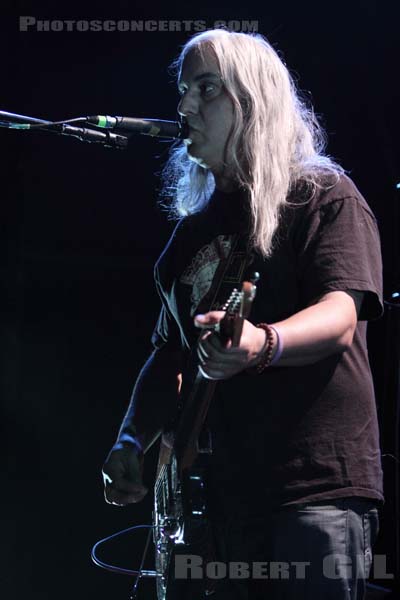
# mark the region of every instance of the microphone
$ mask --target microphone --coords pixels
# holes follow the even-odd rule
[[[128,117],[101,115],[87,117],[87,123],[103,129],[121,129],[127,132],[136,133],[147,135],[154,137],[185,139],[188,135],[188,128],[186,123],[154,119],[144,119]]]
[[[0,126],[11,129],[24,130],[34,129],[41,130],[66,136],[72,136],[84,142],[101,144],[108,148],[125,149],[128,147],[129,139],[125,136],[120,135],[108,131],[103,132],[88,128],[72,126],[66,123],[56,123],[46,120],[4,111],[0,111],[0,119],[7,119],[6,121],[0,120]],[[77,121],[81,120],[85,121],[85,119],[77,119]]]
[[[108,131],[104,132],[98,131],[91,129],[66,125],[62,125],[61,130],[56,133],[67,136],[72,136],[84,142],[95,143],[101,144],[108,148],[123,150],[128,148],[129,140],[126,136],[119,135]]]

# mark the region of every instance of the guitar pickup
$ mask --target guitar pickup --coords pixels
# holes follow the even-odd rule
[[[200,433],[198,439],[196,443],[196,449],[199,454],[212,454],[213,451],[212,446],[212,437],[210,429],[203,429]]]
[[[193,471],[187,474],[185,482],[186,492],[185,496],[186,500],[186,504],[185,509],[186,515],[195,518],[204,517],[206,509],[205,490],[204,475],[201,470],[195,469]]]

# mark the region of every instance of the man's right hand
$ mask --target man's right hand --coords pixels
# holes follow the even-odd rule
[[[130,503],[135,503],[141,501],[149,490],[142,483],[143,460],[143,455],[135,445],[131,443],[118,443],[111,451],[107,458],[102,470],[105,489],[105,499],[108,503],[119,506],[123,506]]]

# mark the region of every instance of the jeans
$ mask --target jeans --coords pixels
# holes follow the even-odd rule
[[[214,525],[217,561],[225,564],[214,564],[215,570],[210,574],[215,580],[215,592],[211,597],[216,600],[363,600],[372,558],[372,546],[378,533],[378,512],[374,501],[361,498],[344,498],[287,507],[260,517],[235,518],[219,519]]]

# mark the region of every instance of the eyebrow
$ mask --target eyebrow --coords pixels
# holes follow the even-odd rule
[[[214,78],[220,80],[221,76],[215,73],[209,72],[203,72],[196,76],[193,80],[194,83],[202,80],[208,78]],[[184,80],[179,80],[177,85],[180,86],[184,83]]]

